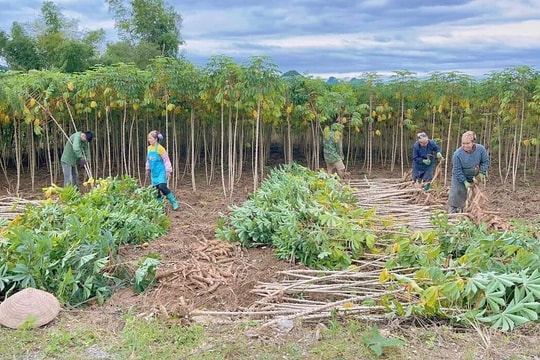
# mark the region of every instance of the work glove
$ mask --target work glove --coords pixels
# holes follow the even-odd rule
[[[437,154],[436,155],[438,159],[441,159],[443,157],[441,152],[437,152]]]
[[[430,159],[425,159],[421,161],[426,165],[429,166],[431,162]]]
[[[472,184],[470,182],[466,181],[464,183],[466,189],[468,190],[471,186]]]
[[[81,159],[80,163],[82,167],[85,167],[87,165],[87,161],[85,159]]]
[[[478,178],[481,182],[485,180],[485,174],[481,173],[479,173],[478,176]]]

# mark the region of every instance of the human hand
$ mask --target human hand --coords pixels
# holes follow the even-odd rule
[[[429,166],[431,162],[430,159],[425,159],[421,161],[426,165]]]
[[[470,182],[466,181],[464,183],[466,189],[468,190],[471,186],[472,184]]]
[[[441,152],[437,152],[436,156],[437,156],[438,159],[444,158],[443,157]]]
[[[81,159],[80,163],[82,167],[86,167],[87,163],[88,162],[84,159]]]
[[[485,174],[481,173],[478,174],[478,179],[483,182],[485,179]]]

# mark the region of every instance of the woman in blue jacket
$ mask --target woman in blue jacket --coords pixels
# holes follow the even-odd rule
[[[425,132],[422,132],[417,135],[417,140],[413,146],[413,182],[425,183],[424,189],[425,191],[429,190],[431,180],[432,182],[436,159],[443,159],[440,146],[435,143],[435,141],[430,139]]]
[[[462,142],[461,147],[454,152],[452,159],[452,176],[451,185],[448,202],[451,213],[455,213],[462,212],[465,206],[467,198],[467,191],[473,183],[475,177],[478,177],[478,180],[483,181],[487,172],[489,166],[490,160],[484,145],[474,143],[476,137],[473,131],[467,131],[462,136]]]

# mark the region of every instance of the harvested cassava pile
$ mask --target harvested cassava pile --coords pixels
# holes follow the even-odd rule
[[[510,225],[508,221],[499,216],[497,212],[488,209],[488,198],[477,181],[474,181],[468,192],[467,199],[464,211],[471,220],[476,224],[485,223],[489,229],[502,230],[509,229]]]
[[[237,252],[241,251],[236,244],[220,241],[203,239],[205,240],[199,240],[200,246],[190,253],[188,258],[182,259],[178,261],[170,261],[162,262],[156,276],[156,280],[160,283],[159,287],[167,286],[167,283],[171,282],[179,278],[183,279],[182,283],[192,292],[196,292],[199,295],[208,294],[216,290],[219,285],[227,282],[236,276],[237,272],[234,264]]]

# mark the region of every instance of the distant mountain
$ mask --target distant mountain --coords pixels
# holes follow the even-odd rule
[[[285,72],[287,73],[282,74],[282,77],[290,77],[303,76],[300,73],[295,70],[291,70],[289,71]]]
[[[341,81],[335,77],[332,76],[328,78],[327,83],[331,85],[336,85],[340,83]]]
[[[330,76],[326,81],[327,84],[332,86],[337,85],[341,83],[348,83],[352,85],[354,87],[358,87],[365,83],[365,80],[356,78],[355,77],[351,78],[339,78],[332,76]],[[290,70],[280,75],[283,77],[306,77],[298,72],[299,71],[294,70]]]

